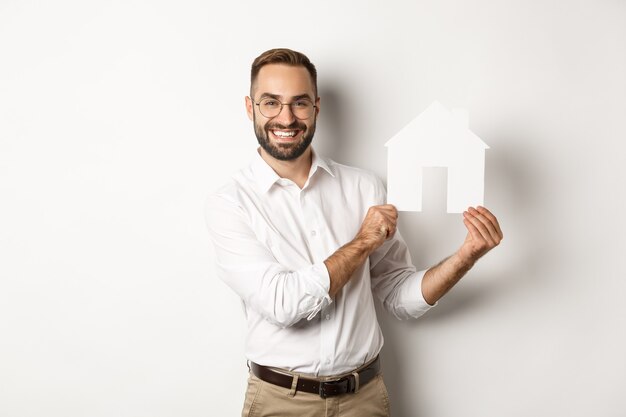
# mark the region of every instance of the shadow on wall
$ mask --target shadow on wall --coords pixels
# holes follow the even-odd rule
[[[425,380],[415,374],[415,366],[405,367],[406,362],[418,365],[438,358],[427,358],[419,346],[406,346],[407,342],[418,339],[410,336],[426,331],[430,328],[444,325],[448,327],[465,314],[473,314],[504,298],[526,297],[530,293],[541,291],[547,274],[543,272],[553,267],[553,261],[550,255],[554,242],[536,235],[550,226],[550,218],[540,218],[545,212],[544,196],[553,191],[550,179],[542,168],[527,161],[539,161],[540,157],[538,150],[527,147],[520,148],[518,144],[525,142],[519,138],[510,138],[495,146],[487,153],[486,176],[486,206],[494,211],[502,226],[505,236],[502,245],[486,256],[498,256],[497,262],[490,261],[495,267],[489,270],[481,269],[479,278],[466,282],[461,281],[438,306],[421,319],[400,323],[377,304],[378,317],[385,337],[385,346],[381,355],[384,365],[385,380],[389,388],[394,416],[426,415],[432,411],[419,404],[429,404],[419,383]],[[419,213],[404,213],[400,228],[413,256],[413,260],[419,270],[427,267],[449,254],[433,252],[442,250],[441,239],[457,239],[459,216],[442,213],[423,212]]]
[[[319,95],[321,97],[320,106],[320,111],[315,138],[313,143],[316,150],[322,155],[339,162],[347,160],[346,156],[349,155],[349,150],[346,145],[349,141],[347,137],[347,125],[348,117],[345,111],[345,100],[340,87],[335,85],[329,80],[324,83],[324,87],[320,88]]]

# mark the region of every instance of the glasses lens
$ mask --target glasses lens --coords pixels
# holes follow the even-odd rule
[[[280,113],[281,109],[281,103],[275,99],[267,98],[262,100],[259,104],[259,109],[262,115],[268,118],[271,118],[276,116]]]
[[[308,100],[298,100],[290,104],[293,113],[296,118],[301,119],[306,119],[310,118],[313,114],[314,107],[312,102]]]

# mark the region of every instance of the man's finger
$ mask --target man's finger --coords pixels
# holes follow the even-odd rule
[[[482,214],[491,220],[492,223],[496,229],[501,240],[503,238],[503,234],[501,228],[497,219],[488,209],[482,206],[477,206],[477,210]]]
[[[473,240],[477,241],[482,240],[483,240],[483,238],[479,230],[466,218],[464,218],[463,221],[467,229]]]
[[[482,239],[486,241],[489,245],[495,245],[491,236],[488,230],[482,222],[470,213],[469,211],[464,212],[464,217],[474,225],[479,232]]]
[[[472,207],[468,207],[468,211],[482,223],[487,229],[493,241],[497,243],[500,241],[500,234],[497,230],[491,219],[487,217],[482,214],[477,210]]]
[[[377,207],[381,213],[383,213],[391,215],[395,218],[399,217],[398,216],[398,213],[396,209],[393,205],[386,205],[382,206],[377,206]]]

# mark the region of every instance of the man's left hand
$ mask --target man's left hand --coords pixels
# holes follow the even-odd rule
[[[463,214],[464,218],[463,221],[468,231],[466,238],[461,247],[457,253],[461,259],[470,267],[481,257],[499,244],[503,238],[503,234],[497,219],[489,210],[481,206],[470,207]]]

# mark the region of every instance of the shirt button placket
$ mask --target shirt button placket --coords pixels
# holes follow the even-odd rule
[[[334,314],[334,304],[332,303],[321,311],[320,316],[320,371],[324,374],[332,374],[335,354],[334,349],[334,341],[336,340],[335,327],[333,320]],[[300,196],[300,202],[305,225],[308,229],[309,238],[308,239],[313,259],[312,262],[322,262],[326,259],[327,255],[325,251],[319,225],[324,224],[322,220],[321,224],[316,217],[316,204],[310,200],[309,190],[303,191]]]
[[[334,315],[335,305],[332,303],[321,311],[320,334],[321,339],[320,342],[320,354],[321,368],[325,374],[334,374],[333,365],[333,359],[335,356],[334,345],[334,341],[336,338],[336,330],[334,320],[333,321]]]

